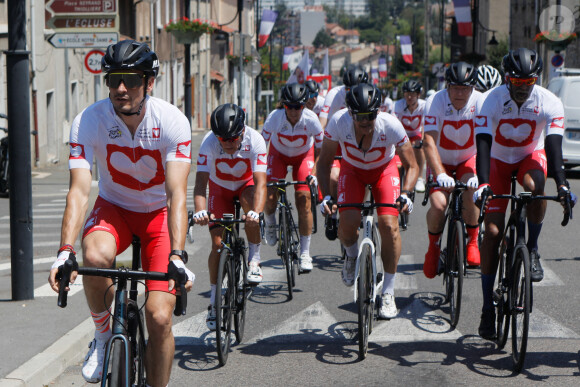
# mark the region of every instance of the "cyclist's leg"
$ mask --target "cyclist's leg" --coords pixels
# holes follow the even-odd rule
[[[381,255],[384,271],[383,277],[382,300],[379,311],[380,318],[395,318],[398,312],[396,306],[394,293],[395,287],[395,279],[398,262],[400,257],[402,244],[399,229],[398,216],[391,214],[383,214],[378,216],[378,227],[381,238]]]
[[[264,209],[265,227],[266,227],[265,234],[266,241],[270,246],[274,246],[277,242],[276,217],[275,213],[277,202],[277,187],[267,187],[267,197]],[[287,172],[287,163],[284,156],[281,154],[271,145],[269,149],[269,154],[267,164],[267,180],[272,181],[286,178]]]
[[[480,266],[480,255],[478,243],[479,230],[478,219],[480,211],[471,198],[475,189],[468,189],[466,193],[463,197],[463,210],[462,214],[464,222],[465,222],[468,239],[466,252],[468,265],[473,266]],[[468,180],[476,175],[475,159],[475,155],[459,165],[457,169],[457,175],[463,183],[467,183]]]
[[[306,185],[297,185],[295,188],[295,198],[298,215],[298,221],[300,241],[300,269],[308,271],[312,270],[312,260],[309,249],[312,231],[313,219],[311,208],[310,188]],[[307,177],[311,174],[314,163],[314,146],[307,153],[292,159],[293,173],[293,178],[298,181],[305,181]]]
[[[260,228],[258,224],[255,225],[250,223],[245,223],[245,230],[248,242],[248,259],[249,263],[248,280],[253,283],[260,283],[262,280],[262,272],[260,266],[261,259],[260,252],[260,247],[261,239]],[[243,210],[246,213],[254,209],[254,199],[255,187],[252,179],[245,186],[240,189],[239,199]]]
[[[424,170],[425,164],[425,157],[423,148],[417,148],[413,147],[413,152],[417,162],[419,169],[419,176],[415,188],[417,192],[424,192],[425,188]],[[414,144],[422,140],[422,136],[418,135],[411,140]]]
[[[447,207],[449,194],[447,191],[437,188],[432,188],[429,198],[431,204],[426,216],[429,244],[428,249],[425,255],[423,269],[424,275],[428,278],[434,278],[437,274],[439,260],[440,256],[441,246],[440,239],[444,228],[445,216],[445,211]]]

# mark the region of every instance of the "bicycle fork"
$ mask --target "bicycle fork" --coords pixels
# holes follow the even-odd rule
[[[377,273],[376,262],[376,249],[372,239],[373,227],[374,220],[372,216],[365,216],[363,219],[363,226],[364,234],[363,239],[359,247],[355,270],[354,301],[356,304],[358,297],[358,281],[360,280],[359,271],[360,262],[359,261],[364,244],[368,244],[371,251],[372,281],[371,307],[374,308],[375,301],[379,290],[382,286],[383,280],[381,272],[380,275],[380,279]]]
[[[128,386],[130,379],[130,347],[128,339],[126,335],[127,326],[128,306],[127,297],[128,299],[128,292],[126,289],[126,279],[119,279],[117,285],[117,289],[115,293],[115,304],[118,308],[114,312],[113,319],[112,336],[107,343],[101,383],[102,387],[106,386],[109,367],[109,363],[114,342],[123,342],[124,354],[123,358],[124,364],[123,368],[125,380]]]

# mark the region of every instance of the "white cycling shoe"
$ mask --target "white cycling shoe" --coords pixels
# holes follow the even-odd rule
[[[356,258],[347,257],[344,261],[343,268],[341,273],[342,275],[342,280],[345,285],[349,287],[353,286],[355,277]]]
[[[418,178],[418,179],[415,186],[415,191],[419,193],[421,193],[425,192],[426,187],[425,186],[425,182],[423,178]]]
[[[300,270],[306,272],[310,272],[313,268],[312,259],[309,253],[302,253],[300,256],[299,260],[299,264]]]
[[[97,383],[101,381],[102,377],[102,369],[104,361],[105,354],[107,341],[93,339],[89,345],[89,350],[83,364],[82,371],[82,375],[86,382],[91,383]]]
[[[278,240],[278,232],[276,224],[267,224],[265,227],[265,237],[266,241],[269,246],[275,246]]]
[[[379,310],[379,317],[382,319],[391,319],[397,317],[398,311],[396,305],[394,296],[387,293],[382,295],[381,306]]]
[[[208,312],[206,318],[206,324],[209,330],[211,331],[215,331],[216,329],[216,310],[214,305],[209,305],[208,308]]]
[[[249,283],[254,284],[258,284],[262,282],[262,271],[260,267],[258,262],[254,261],[251,261],[249,265],[247,276],[247,279]]]

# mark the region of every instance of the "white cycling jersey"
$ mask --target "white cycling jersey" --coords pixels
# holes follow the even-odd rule
[[[301,117],[294,127],[287,120],[285,108],[273,110],[267,118],[264,124],[262,134],[266,143],[271,142],[271,145],[280,153],[288,157],[292,157],[304,154],[314,146],[319,149],[322,143],[323,135],[322,127],[315,113],[308,109],[303,109]]]
[[[313,112],[318,116],[319,116],[325,103],[325,99],[323,96],[319,95],[317,98],[315,106],[312,109]]]
[[[418,99],[418,104],[416,109],[412,112],[408,109],[407,103],[405,99],[401,99],[395,102],[393,111],[395,116],[399,119],[406,131],[409,137],[417,136],[421,134],[421,130],[424,111],[425,106],[426,102],[422,99]]]
[[[134,212],[147,213],[166,207],[165,174],[165,166],[167,161],[175,161],[191,163],[191,132],[188,120],[176,107],[160,99],[146,96],[144,117],[133,137],[124,122],[116,113],[110,100],[106,99],[97,102],[85,109],[74,119],[70,134],[70,146],[69,169],[82,168],[91,170],[95,155],[100,176],[99,183],[99,195],[107,201],[120,207]]]
[[[535,85],[527,101],[519,108],[511,98],[506,84],[487,91],[484,99],[478,103],[475,121],[475,135],[483,133],[492,135],[493,139],[490,156],[509,164],[517,163],[536,150],[544,149],[544,139],[547,134],[564,135],[564,111],[562,103],[552,92],[540,86]]]
[[[210,180],[222,187],[231,191],[236,191],[250,180],[255,172],[262,172],[266,173],[267,165],[267,156],[266,145],[262,136],[255,130],[249,126],[245,126],[244,136],[239,148],[234,154],[230,155],[224,152],[218,139],[212,132],[207,133],[201,144],[197,161],[197,172],[209,172],[210,176]]]
[[[426,101],[424,116],[423,120],[425,132],[434,131],[438,132],[437,149],[443,164],[456,166],[472,157],[476,153],[476,149],[474,131],[474,120],[476,109],[476,103],[483,98],[482,94],[474,89],[466,105],[460,110],[455,109],[450,101],[447,89],[443,89],[436,93]]]
[[[391,114],[393,111],[394,104],[393,100],[389,97],[385,97],[379,109],[380,111]]]
[[[346,107],[345,99],[346,95],[346,90],[344,85],[332,88],[327,95],[325,99],[324,104],[319,116],[322,118],[327,118],[329,121],[335,113],[340,110]]]
[[[329,123],[326,129],[325,136],[330,140],[339,142],[342,152],[343,162],[346,162],[357,168],[365,170],[373,170],[384,166],[395,156],[395,148],[409,141],[402,124],[393,116],[387,113],[379,112],[375,124],[371,145],[369,149],[365,152],[359,149],[356,139],[353,120],[347,109],[343,109],[337,113]]]

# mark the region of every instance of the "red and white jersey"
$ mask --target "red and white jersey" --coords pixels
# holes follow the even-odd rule
[[[412,112],[408,109],[407,103],[405,99],[401,99],[396,101],[394,105],[394,114],[399,120],[402,124],[406,131],[409,138],[420,135],[421,133],[422,123],[425,105],[427,103],[422,99],[418,99],[418,104],[416,109]]]
[[[73,122],[70,134],[70,146],[69,169],[80,168],[91,169],[95,156],[100,176],[99,183],[99,194],[103,199],[120,207],[134,212],[147,213],[166,207],[165,174],[165,166],[168,161],[175,161],[191,163],[191,132],[188,120],[176,107],[160,99],[147,96],[144,106],[145,110],[144,117],[133,137],[126,125],[116,113],[109,99],[99,101],[90,106],[77,115]]]
[[[315,113],[308,109],[303,109],[301,117],[294,127],[287,121],[285,108],[273,110],[267,118],[262,131],[262,135],[266,143],[271,142],[271,145],[280,153],[288,157],[292,157],[304,154],[314,146],[319,149],[322,143],[323,135],[322,127]]]
[[[315,106],[312,109],[313,112],[318,116],[319,116],[324,106],[325,100],[326,99],[322,96],[320,94],[317,98]]]
[[[393,100],[389,97],[385,97],[379,109],[382,113],[383,112],[391,114],[393,111],[394,104]]]
[[[436,93],[426,101],[423,122],[425,132],[434,131],[438,132],[438,138],[437,149],[443,164],[452,165],[457,165],[469,159],[476,153],[476,149],[474,131],[474,119],[476,111],[476,103],[483,98],[482,94],[474,89],[466,105],[460,110],[455,109],[450,101],[447,89],[443,89]]]
[[[325,132],[325,136],[330,140],[339,142],[342,152],[342,162],[346,162],[357,168],[365,170],[374,170],[385,166],[395,156],[395,148],[409,141],[407,135],[401,123],[393,116],[387,113],[379,112],[375,124],[371,146],[366,152],[361,151],[356,141],[354,125],[353,120],[347,109],[342,110],[330,120]]]
[[[564,135],[564,111],[562,102],[551,92],[541,86],[535,85],[528,100],[519,108],[511,98],[506,84],[487,91],[483,100],[478,103],[475,121],[475,134],[485,133],[492,135],[493,140],[491,150],[491,157],[510,164],[517,163],[536,150],[544,149],[544,137],[551,134]]]
[[[266,173],[267,165],[267,156],[266,145],[262,136],[255,130],[249,126],[245,126],[244,136],[239,148],[234,154],[230,155],[224,152],[218,139],[212,132],[207,133],[201,144],[197,160],[197,172],[209,172],[211,181],[226,189],[232,191],[236,191],[250,180],[255,172],[262,172]]]
[[[325,99],[323,108],[320,113],[319,117],[324,118],[330,119],[336,112],[346,107],[345,99],[346,95],[346,90],[344,85],[332,88],[328,93]]]

